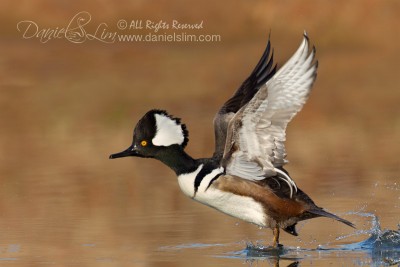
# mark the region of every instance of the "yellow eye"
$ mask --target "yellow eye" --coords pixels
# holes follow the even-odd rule
[[[142,142],[141,140],[141,146],[145,147],[146,145],[147,147],[147,141],[143,140]]]

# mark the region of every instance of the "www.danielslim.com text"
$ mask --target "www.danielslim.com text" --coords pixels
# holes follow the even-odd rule
[[[160,34],[149,33],[147,34],[117,34],[117,38],[119,42],[217,42],[221,41],[221,35],[199,35],[182,33]]]

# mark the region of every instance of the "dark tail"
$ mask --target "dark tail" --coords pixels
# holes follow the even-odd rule
[[[316,217],[325,217],[333,219],[343,223],[353,228],[356,228],[354,224],[347,220],[341,218],[320,208],[314,208],[316,209],[311,209],[307,211],[312,214]]]

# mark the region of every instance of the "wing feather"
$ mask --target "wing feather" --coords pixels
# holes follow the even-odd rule
[[[237,111],[230,120],[227,129],[227,137],[222,161],[227,173],[251,180],[261,180],[270,177],[276,177],[277,175],[289,185],[291,192],[298,189],[292,179],[280,169],[283,165],[287,163],[284,143],[286,139],[286,127],[293,117],[300,111],[307,99],[316,77],[317,63],[313,63],[315,58],[315,47],[309,52],[309,40],[305,32],[302,43],[293,55],[264,85],[260,87],[251,100]]]
[[[215,141],[215,152],[213,157],[219,160],[221,159],[225,146],[228,125],[233,116],[237,113],[238,110],[249,102],[257,92],[259,88],[265,84],[276,72],[276,64],[273,68],[273,52],[271,46],[270,39],[268,39],[267,45],[259,61],[250,75],[242,84],[232,97],[225,102],[216,115],[214,119]]]

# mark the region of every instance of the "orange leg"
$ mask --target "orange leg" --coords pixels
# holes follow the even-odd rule
[[[279,238],[280,230],[278,226],[274,228],[273,231],[274,237],[273,242],[273,246],[275,247],[279,247]]]

